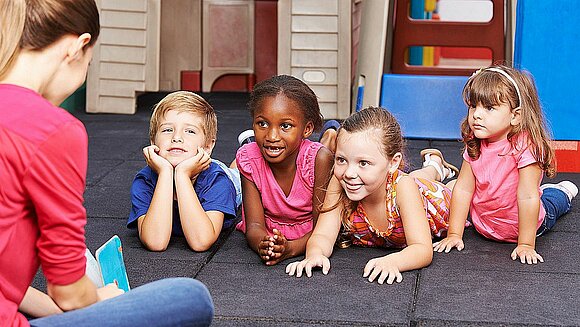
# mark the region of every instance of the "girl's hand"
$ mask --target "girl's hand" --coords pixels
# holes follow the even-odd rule
[[[379,277],[377,281],[379,284],[383,284],[386,279],[387,284],[392,284],[396,280],[398,283],[402,281],[403,277],[399,270],[398,266],[393,262],[393,258],[389,255],[380,258],[376,258],[369,260],[364,269],[363,277],[365,278],[368,277],[368,282],[373,282],[378,275]]]
[[[97,295],[98,301],[103,301],[120,295],[124,293],[124,290],[119,288],[116,283],[112,283],[108,284],[103,287],[97,289]]]
[[[183,161],[176,166],[176,173],[183,173],[187,175],[192,180],[196,179],[199,174],[200,173],[208,168],[211,162],[211,159],[208,153],[202,148],[198,148],[197,154],[190,158]]]
[[[464,243],[461,237],[460,237],[456,235],[448,235],[447,237],[442,240],[438,242],[433,243],[433,247],[434,251],[441,253],[442,252],[449,253],[455,246],[459,252],[460,251],[465,248],[464,247]]]
[[[155,145],[151,145],[143,148],[143,152],[147,165],[152,169],[159,175],[162,171],[172,171],[173,167],[171,163],[167,160],[159,155],[160,148]]]
[[[539,262],[544,262],[542,256],[536,252],[534,248],[528,245],[523,245],[518,245],[512,252],[511,255],[512,260],[516,260],[519,256],[521,263],[533,264],[537,264]]]
[[[268,235],[264,235],[258,244],[258,253],[262,261],[265,263],[270,260],[270,256],[267,254],[270,250],[271,237]]]
[[[306,258],[301,261],[292,262],[286,266],[286,273],[293,277],[294,273],[298,278],[302,276],[303,271],[305,271],[307,277],[312,277],[312,268],[317,267],[322,267],[322,273],[325,275],[329,273],[330,267],[330,263],[329,258],[321,254],[312,257]]]
[[[270,236],[269,241],[267,255],[269,259],[266,263],[266,265],[274,265],[286,258],[286,255],[289,249],[289,245],[287,240],[285,236],[277,229],[273,229],[274,236]]]

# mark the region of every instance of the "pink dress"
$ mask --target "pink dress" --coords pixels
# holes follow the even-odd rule
[[[237,166],[243,176],[254,183],[260,193],[264,211],[265,224],[270,234],[274,228],[281,231],[288,240],[298,239],[313,229],[312,204],[316,155],[323,144],[306,139],[302,141],[296,161],[297,168],[290,194],[286,196],[276,180],[269,165],[263,158],[258,146],[255,142],[244,145],[238,151],[236,155]],[[235,227],[243,232],[246,230],[244,213],[242,209],[242,221]]]
[[[491,143],[481,141],[481,154],[477,160],[472,160],[465,151],[462,157],[470,164],[475,180],[475,188],[470,208],[470,214],[476,230],[484,236],[493,240],[509,242],[517,242],[518,236],[518,215],[517,192],[519,180],[519,169],[537,162],[530,150],[526,145],[527,137],[520,137],[516,145],[516,149],[512,149],[508,139]],[[540,208],[537,220],[537,229],[542,224],[545,214],[545,210],[540,200]],[[538,181],[538,190],[540,197],[542,193],[539,187],[541,181]]]

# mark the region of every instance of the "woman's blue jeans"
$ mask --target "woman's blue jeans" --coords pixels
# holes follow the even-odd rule
[[[105,301],[99,302],[85,308],[29,321],[31,325],[36,327],[53,326],[210,326],[213,316],[213,303],[206,287],[199,281],[188,278],[172,278],[157,281],[138,287],[122,295]]]
[[[554,188],[545,188],[541,197],[541,200],[546,212],[544,220],[542,224],[537,231],[537,236],[543,235],[554,227],[558,218],[565,214],[570,210],[571,206],[571,202],[566,194],[562,191],[558,189]]]

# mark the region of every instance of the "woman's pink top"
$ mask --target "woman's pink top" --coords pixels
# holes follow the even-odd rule
[[[244,145],[238,151],[236,155],[237,166],[243,176],[254,183],[260,193],[264,212],[265,224],[270,234],[274,228],[281,231],[288,240],[298,239],[313,229],[312,203],[314,183],[315,163],[318,151],[323,145],[306,139],[302,141],[296,161],[297,168],[290,193],[287,197],[274,177],[269,165],[263,158],[258,146],[255,142]],[[236,227],[243,232],[246,231],[244,210],[242,210],[242,220]]]
[[[481,154],[477,160],[471,159],[465,150],[463,157],[470,165],[475,179],[475,188],[470,209],[470,214],[476,230],[484,236],[493,240],[509,242],[517,242],[518,236],[518,215],[517,192],[519,180],[519,169],[537,162],[527,145],[527,138],[521,136],[516,145],[516,149],[512,149],[508,139],[491,143],[481,141]],[[540,207],[536,228],[542,224],[545,214],[545,210],[540,201]],[[541,197],[540,182],[538,180],[538,192]]]

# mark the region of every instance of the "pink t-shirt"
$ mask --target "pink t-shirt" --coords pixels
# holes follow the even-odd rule
[[[476,160],[471,159],[465,150],[463,157],[470,165],[475,177],[475,189],[471,203],[470,212],[473,223],[478,232],[484,236],[498,241],[517,242],[518,236],[518,215],[517,192],[519,180],[519,169],[536,162],[529,148],[525,147],[525,138],[520,138],[516,148],[512,149],[508,139],[492,143],[482,141],[480,157]],[[545,210],[540,201],[540,206],[537,227],[542,224],[545,214]],[[539,180],[538,185],[538,191],[541,196],[540,184]]]
[[[77,281],[85,274],[85,248],[84,227],[86,223],[86,214],[83,205],[83,195],[87,164],[88,138],[83,124],[65,110],[55,107],[34,91],[14,85],[0,84],[0,288],[0,326],[28,326],[27,319],[17,309],[40,264],[44,274],[50,283],[58,285],[67,285]]]
[[[274,228],[280,230],[288,240],[298,239],[313,229],[312,202],[314,183],[315,162],[318,151],[323,145],[306,139],[302,141],[296,161],[297,168],[292,187],[287,198],[275,178],[268,164],[263,158],[258,146],[255,142],[247,144],[240,148],[236,155],[236,162],[241,174],[256,185],[261,196],[267,230],[271,233]],[[237,225],[237,229],[246,232],[244,213],[241,222]]]

